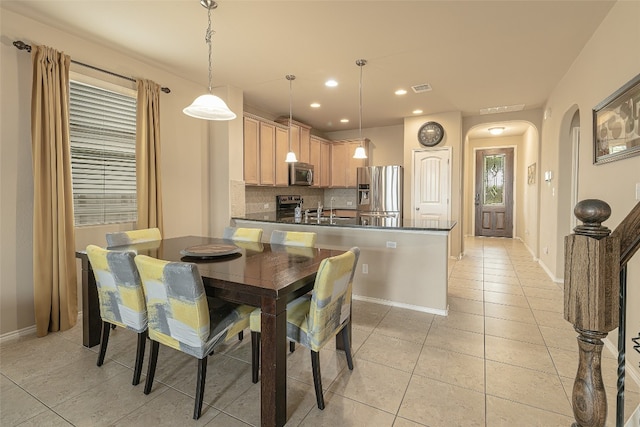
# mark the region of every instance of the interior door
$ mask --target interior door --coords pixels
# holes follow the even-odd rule
[[[475,227],[475,236],[504,237],[512,237],[513,227],[513,148],[476,150]]]
[[[451,152],[449,147],[442,149],[435,149],[413,152],[413,219],[450,220],[450,162]]]

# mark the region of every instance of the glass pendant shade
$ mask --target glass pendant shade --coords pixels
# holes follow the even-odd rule
[[[297,158],[295,153],[292,151],[291,151],[287,153],[286,157],[285,162],[289,163],[293,163],[297,162]]]
[[[353,158],[356,159],[366,159],[367,157],[364,147],[360,146],[356,148]]]
[[[196,98],[193,103],[184,109],[183,113],[195,118],[209,120],[231,120],[237,118],[236,114],[232,112],[221,98],[211,94],[205,94]]]

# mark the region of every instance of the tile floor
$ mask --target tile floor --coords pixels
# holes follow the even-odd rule
[[[521,243],[513,240],[468,238],[465,258],[450,265],[449,316],[445,317],[354,300],[353,342],[355,370],[348,371],[343,353],[327,348],[320,353],[326,408],[323,412],[316,408],[308,350],[300,348],[288,357],[288,425],[295,426],[545,426],[569,426],[573,423],[570,396],[577,364],[575,333],[562,316],[562,287],[552,282]],[[154,388],[149,396],[143,395],[143,385],[131,386],[136,335],[120,328],[112,332],[105,365],[96,368],[97,348],[87,349],[81,346],[81,324],[69,331],[52,334],[44,338],[26,337],[0,344],[0,426],[30,426],[162,426],[187,425],[236,426],[259,425],[259,386],[250,382],[250,340],[234,341],[210,358],[202,419],[191,420],[196,371],[195,360],[161,346]],[[608,426],[614,426],[616,359],[605,349],[603,358],[604,378],[609,404]],[[627,378],[626,406],[629,417],[640,401],[640,387]]]

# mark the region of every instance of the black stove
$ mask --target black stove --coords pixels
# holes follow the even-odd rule
[[[295,208],[302,203],[303,199],[300,195],[276,195],[276,215],[277,219],[288,217],[293,217],[295,214]]]

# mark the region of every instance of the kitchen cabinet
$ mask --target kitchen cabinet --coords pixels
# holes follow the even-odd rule
[[[314,166],[314,182],[313,187],[324,188],[328,187],[330,182],[330,141],[324,139],[316,136],[310,136],[309,163]]]
[[[300,122],[292,120],[290,125],[291,139],[291,149],[296,155],[298,162],[309,163],[310,161],[309,155],[311,131],[311,127]],[[289,127],[289,117],[278,117],[276,122],[285,126]]]
[[[253,118],[244,116],[244,180],[246,185],[259,185],[259,132],[260,130],[259,121]]]
[[[288,166],[285,160],[288,149],[288,128],[271,121],[245,113],[244,118],[244,180],[246,185],[275,186],[288,186]]]
[[[353,159],[354,150],[360,145],[360,140],[345,140],[341,141],[335,141],[331,143],[331,175],[330,188],[355,188],[357,184],[357,167],[368,166],[368,159]],[[368,144],[369,140],[365,139],[363,145],[368,153]]]

